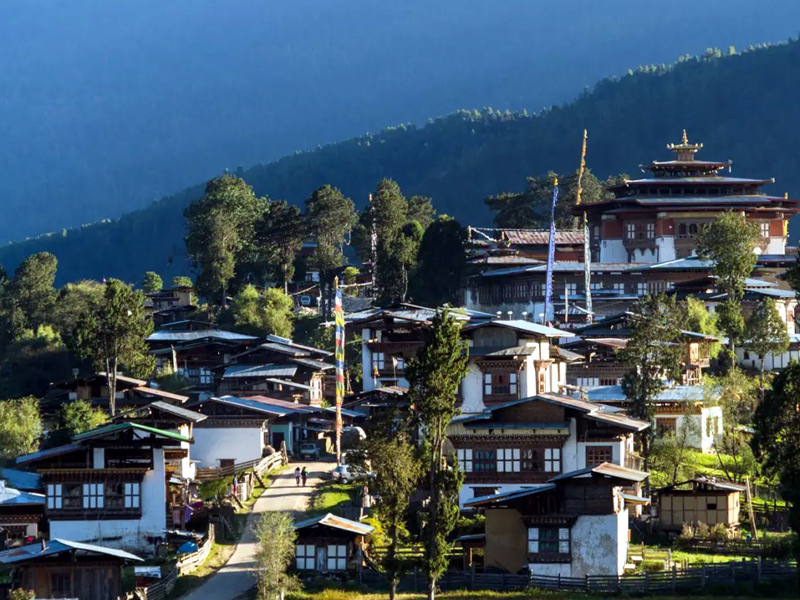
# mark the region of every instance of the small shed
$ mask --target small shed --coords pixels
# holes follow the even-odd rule
[[[658,524],[665,529],[680,530],[684,524],[703,523],[711,526],[722,523],[727,527],[739,527],[741,495],[745,490],[745,486],[731,481],[702,476],[699,477],[657,490],[655,494],[658,499]]]
[[[327,514],[295,523],[293,528],[297,531],[295,568],[300,572],[320,572],[343,573],[350,571],[357,571],[361,566],[367,538],[374,530],[372,526],[328,513]]]
[[[138,556],[116,549],[58,539],[31,544],[0,552],[0,565],[12,567],[12,587],[34,590],[38,598],[83,598],[95,600],[113,600],[122,594],[121,570],[124,563],[143,560]]]

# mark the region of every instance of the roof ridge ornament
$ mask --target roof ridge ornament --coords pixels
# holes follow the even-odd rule
[[[666,148],[676,153],[676,157],[675,160],[684,162],[687,161],[693,161],[695,153],[704,147],[702,143],[693,144],[689,143],[688,136],[685,128],[683,129],[682,140],[680,144],[669,143]]]

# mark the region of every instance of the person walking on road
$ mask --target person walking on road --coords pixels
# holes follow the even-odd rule
[[[307,482],[308,474],[307,468],[304,466],[301,473],[303,486],[305,487]]]
[[[296,485],[299,487],[300,485],[301,476],[301,472],[300,467],[296,467],[294,474],[295,474]]]

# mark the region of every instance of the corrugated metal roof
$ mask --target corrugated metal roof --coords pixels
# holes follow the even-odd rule
[[[358,535],[368,535],[374,531],[374,527],[367,524],[336,516],[330,513],[301,521],[294,524],[294,529],[297,530],[319,525],[330,527]]]
[[[341,414],[346,417],[355,418],[364,417],[363,413],[357,411],[341,408]],[[334,414],[336,413],[336,407],[319,407],[324,412]]]
[[[290,339],[272,334],[268,334],[266,338],[269,342],[273,342],[285,346],[323,356],[333,356],[333,352],[318,348],[305,345],[299,344]]]
[[[295,357],[305,357],[310,356],[310,352],[296,348],[281,343],[271,342],[259,344],[258,348],[261,349],[268,350]]]
[[[520,332],[533,334],[537,336],[549,337],[550,338],[575,337],[574,333],[523,320],[494,320],[488,323],[483,326],[499,326],[515,330]]]
[[[295,382],[288,380],[273,378],[266,378],[265,381],[268,382],[302,390],[309,391],[312,389],[311,386]]]
[[[195,411],[190,410],[160,401],[155,401],[148,405],[148,407],[156,409],[166,413],[174,415],[192,422],[199,422],[205,420],[207,416]]]
[[[0,564],[13,564],[38,559],[42,557],[51,556],[75,550],[88,553],[105,555],[132,561],[144,561],[140,557],[121,550],[83,543],[60,539],[54,539],[43,543],[31,544],[0,552]]]
[[[147,338],[147,342],[182,342],[195,341],[203,339],[210,339],[230,341],[250,341],[258,339],[256,337],[223,330],[197,330],[195,331],[156,331]]]
[[[37,452],[22,456],[16,459],[16,463],[20,464],[54,456],[62,455],[82,449],[82,445],[73,443],[57,447],[41,450]]]
[[[119,423],[105,426],[74,436],[74,441],[82,441],[106,436],[111,434],[129,430],[134,430],[142,433],[146,433],[178,441],[191,443],[192,439],[171,431],[167,431],[136,423],[127,422],[125,423]]]
[[[486,506],[533,495],[550,490],[556,489],[555,484],[549,483],[545,483],[515,490],[476,498],[470,501],[464,503],[464,507],[473,507]]]
[[[640,496],[634,494],[630,494],[622,493],[621,496],[624,501],[628,503],[641,506],[645,506],[651,504],[651,499],[646,497]]]
[[[642,431],[650,427],[649,422],[633,418],[613,411],[610,412],[602,411],[587,413],[586,418],[615,425],[638,432]]]
[[[182,403],[186,402],[189,398],[188,396],[177,394],[154,388],[142,386],[143,387],[133,388],[132,391],[145,394],[169,399],[178,401]]]
[[[594,343],[605,346],[618,349],[625,348],[627,345],[628,340],[620,338],[586,338],[585,341],[590,343]]]
[[[567,361],[575,361],[582,360],[586,357],[578,353],[571,351],[559,346],[550,346],[550,352],[551,356],[554,356],[562,360]]]
[[[546,273],[546,264],[523,267],[519,267],[504,269],[499,269],[482,272],[479,276],[488,277],[523,274],[528,273]],[[620,272],[632,270],[647,263],[591,263],[590,270],[593,272]],[[583,272],[585,269],[584,263],[577,261],[556,261],[553,266],[553,272]]]
[[[550,233],[549,229],[503,229],[500,234],[512,244],[523,245],[549,245]],[[557,230],[555,233],[555,245],[582,245],[584,242],[584,232],[579,230],[578,231],[568,230]]]
[[[318,360],[313,359],[309,358],[291,358],[290,361],[294,363],[314,369],[323,371],[326,370],[333,369],[334,365]]]
[[[6,506],[17,505],[45,505],[46,497],[44,494],[22,491],[6,486],[0,490],[0,505]]]
[[[554,477],[549,480],[550,482],[559,481],[580,477],[592,474],[596,474],[634,482],[640,482],[649,477],[649,473],[632,469],[612,463],[604,462],[602,464],[561,474]]]
[[[0,479],[5,480],[10,487],[20,490],[27,491],[33,491],[42,489],[41,474],[7,468],[4,468],[0,470]]]
[[[297,371],[297,367],[282,365],[266,364],[268,365],[235,365],[225,368],[222,378],[225,379],[231,378],[284,377],[291,377],[295,375]]]
[[[274,398],[256,394],[257,395],[248,396],[244,399],[253,400],[259,403],[289,410],[300,413],[313,413],[319,411],[319,407],[306,405],[295,402]],[[225,396],[225,398],[229,398],[231,396]]]
[[[220,397],[212,397],[202,402],[214,402],[251,410],[265,415],[274,416],[283,416],[299,412],[292,409],[281,406],[270,404],[251,398],[240,398],[232,396],[224,396]]]

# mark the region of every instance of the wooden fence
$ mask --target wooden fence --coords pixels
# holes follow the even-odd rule
[[[232,476],[245,471],[251,470],[260,476],[275,468],[283,465],[287,463],[288,459],[284,445],[281,450],[273,453],[266,457],[260,459],[256,459],[222,467],[213,467],[197,468],[195,478],[200,481],[210,480]]]
[[[786,563],[768,562],[759,560],[716,564],[681,571],[674,567],[672,571],[619,576],[589,576],[582,578],[550,576],[448,571],[437,583],[437,587],[444,591],[463,589],[478,590],[512,591],[529,588],[580,591],[607,594],[662,594],[683,593],[721,586],[738,586],[746,584],[772,584],[795,585],[797,573],[796,566]],[[403,577],[398,587],[400,591],[421,591],[427,588],[428,578],[417,568],[413,572]],[[375,571],[364,571],[361,575],[361,583],[371,587],[384,589],[387,585],[382,575]]]

